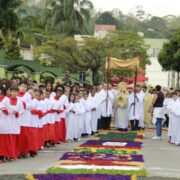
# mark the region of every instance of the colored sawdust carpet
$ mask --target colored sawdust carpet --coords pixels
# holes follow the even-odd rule
[[[74,148],[73,152],[68,152],[63,155],[55,165],[47,170],[46,174],[34,175],[33,179],[42,180],[59,180],[57,179],[66,180],[119,180],[117,179],[126,180],[133,180],[137,178],[137,176],[146,176],[146,172],[144,168],[144,161],[141,150],[143,137],[143,132],[125,132],[107,131],[97,136],[92,140],[87,141],[79,146]]]
[[[115,141],[113,140],[122,141],[142,141],[143,137],[143,134],[142,133],[134,132],[123,132],[125,133],[121,132],[110,132],[106,134],[101,134],[96,137],[98,137],[102,140],[110,140]]]
[[[77,175],[73,174],[50,174],[46,175],[35,175],[34,177],[39,180],[131,180],[131,177],[129,176],[119,176],[121,175],[117,176],[108,175],[94,174],[88,174],[90,175],[85,174],[81,174]]]

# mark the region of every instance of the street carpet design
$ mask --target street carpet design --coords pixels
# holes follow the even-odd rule
[[[29,179],[44,180],[106,180],[135,180],[139,176],[146,176],[146,171],[144,168],[144,161],[141,149],[143,142],[143,132],[132,132],[102,131],[101,134],[79,146],[74,148],[73,152],[68,152],[63,155],[55,165],[47,170],[46,174],[37,174],[33,176],[29,177]]]

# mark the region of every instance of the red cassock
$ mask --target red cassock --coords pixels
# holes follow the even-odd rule
[[[18,135],[19,150],[21,154],[28,154],[29,152],[29,146],[28,145],[30,137],[28,139],[29,133],[28,134],[29,130],[29,127],[27,127],[21,126],[21,132],[19,136]]]
[[[19,148],[20,153],[23,154],[28,154],[29,152],[29,141],[31,137],[29,135],[29,128],[31,127],[25,126],[21,126],[21,129],[20,134],[18,138]],[[23,107],[25,111],[26,109],[26,104],[23,100],[23,98],[25,95],[25,93],[19,92],[18,97],[19,95],[19,99],[20,97],[23,103]],[[24,119],[26,116],[23,116]],[[28,116],[27,118],[29,118]]]
[[[20,135],[12,134],[0,134],[0,156],[2,156],[10,158],[18,158],[20,154],[19,152],[18,143],[18,136]]]
[[[0,134],[0,156],[2,156],[10,158],[18,158],[20,154],[19,151],[19,147],[18,140],[19,134]],[[17,99],[15,98],[11,98],[7,100],[9,101],[7,102],[9,102],[11,106],[16,106],[17,104]],[[18,122],[19,114],[18,112],[14,114],[14,118],[18,118],[17,119]],[[7,117],[9,113],[8,113],[7,109],[4,109],[3,112]],[[4,99],[4,97],[1,97],[0,100],[1,103]]]
[[[46,136],[47,141],[50,141],[55,142],[56,141],[55,130],[55,124],[49,124],[48,123],[47,128],[48,129],[46,134],[47,138]]]
[[[29,136],[32,138],[29,140],[29,147],[30,151],[37,152],[41,147],[42,146],[44,145],[45,139],[45,134],[44,136],[45,132],[44,134],[45,129],[43,127],[41,128],[38,127],[38,128],[31,127],[30,129],[30,133],[28,133],[32,135],[33,136]],[[33,109],[31,111],[32,115],[36,115],[38,118],[38,119],[42,120],[41,119],[44,115],[42,111],[41,110]]]
[[[58,131],[62,132],[60,134],[60,140],[63,142],[67,141],[66,140],[66,127],[65,118],[61,118],[60,125],[60,130]]]

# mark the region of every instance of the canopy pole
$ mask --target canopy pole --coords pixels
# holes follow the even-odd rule
[[[136,66],[135,72],[134,85],[134,105],[133,114],[135,117],[136,108],[135,110],[136,106],[136,99],[135,101],[136,97],[136,92],[137,78],[137,68]]]
[[[110,56],[108,56],[107,61],[107,70],[106,75],[107,89],[106,102],[106,112],[107,114],[108,106],[108,90],[109,76],[109,68]]]

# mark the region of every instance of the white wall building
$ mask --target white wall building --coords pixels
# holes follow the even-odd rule
[[[150,57],[151,65],[146,65],[146,77],[148,77],[148,84],[153,85],[151,86],[160,85],[167,88],[172,87],[176,86],[175,85],[173,82],[175,77],[173,77],[173,73],[171,72],[162,71],[164,70],[158,61],[158,55],[163,46],[164,43],[169,41],[166,39],[145,39],[145,43],[150,46],[150,47],[147,53],[148,53],[149,57]]]
[[[34,52],[33,46],[29,46],[31,47],[28,46],[26,47],[20,47],[20,53],[23,59],[26,60],[33,60],[33,50]]]

